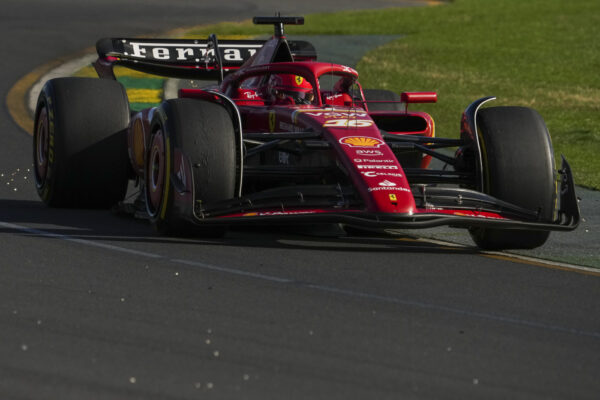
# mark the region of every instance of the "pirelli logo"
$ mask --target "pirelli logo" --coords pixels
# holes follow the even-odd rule
[[[359,169],[378,170],[398,170],[398,166],[392,165],[357,165],[358,170]]]

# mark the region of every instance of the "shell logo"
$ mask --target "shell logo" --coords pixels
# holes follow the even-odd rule
[[[350,136],[352,137],[344,137],[339,140],[339,143],[352,147],[358,147],[377,148],[385,144],[382,140],[370,137]]]

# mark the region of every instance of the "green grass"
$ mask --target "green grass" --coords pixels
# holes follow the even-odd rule
[[[295,34],[403,34],[403,38],[369,52],[357,65],[363,87],[388,89],[395,91],[438,91],[438,104],[412,106],[428,112],[435,118],[438,136],[457,137],[461,111],[475,99],[488,95],[498,96],[497,105],[522,105],[537,109],[545,119],[551,134],[557,158],[563,153],[571,163],[577,184],[600,190],[600,67],[600,0],[456,0],[440,6],[308,15],[304,27],[286,27],[286,34],[291,37]],[[267,26],[253,26],[249,23],[223,23],[189,33],[202,36],[212,32],[237,35],[270,33],[272,28]]]

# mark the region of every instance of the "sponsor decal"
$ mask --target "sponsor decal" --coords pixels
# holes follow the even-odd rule
[[[367,169],[386,170],[397,170],[398,168],[398,166],[392,165],[357,165],[358,169]]]
[[[301,86],[304,80],[305,79],[301,76],[296,75],[294,79],[295,82],[297,86]]]
[[[389,194],[389,198],[391,202],[397,202],[397,198],[395,194]]]
[[[294,215],[311,214],[316,213],[316,211],[308,210],[304,211],[274,211],[256,212],[252,212],[243,214],[242,216],[271,216],[290,215]]]
[[[151,60],[174,61],[199,62],[207,56],[214,56],[214,49],[207,50],[207,43],[181,43],[139,42],[133,41],[128,43],[124,39],[123,44],[124,51],[123,54],[128,57]],[[224,61],[235,62],[242,62],[254,55],[262,45],[260,44],[231,44],[220,43],[219,48]]]
[[[384,187],[393,187],[397,186],[396,184],[388,180],[385,180],[381,182],[377,185]]]
[[[289,165],[289,160],[290,154],[286,152],[283,152],[279,151],[278,154],[278,160],[279,164],[288,165]]]
[[[400,178],[404,177],[403,176],[403,175],[399,173],[387,172],[365,171],[361,171],[362,174],[368,177],[386,176],[390,176]]]
[[[332,101],[338,98],[343,96],[344,95],[340,93],[338,94],[326,96],[326,100],[328,101]]]
[[[358,149],[360,150],[356,150],[356,154],[362,156],[383,156],[383,152],[382,152],[379,150],[366,150]]]
[[[299,132],[300,130],[297,126],[284,122],[280,122],[279,125],[279,127],[283,130],[290,132]]]
[[[363,111],[365,110],[351,110],[331,107],[329,108],[315,108],[301,109],[295,110],[292,114],[292,120],[295,124],[299,115],[303,113],[313,116],[326,118],[348,118],[351,116],[367,117],[369,115]]]
[[[294,112],[299,113],[307,113],[315,115],[321,115],[329,113],[335,113],[335,112],[344,114],[344,115],[348,114],[352,114],[354,115],[359,114],[367,116],[369,114],[364,111],[365,110],[355,109],[338,108],[332,107],[326,108],[311,108],[299,109]]]
[[[352,161],[359,163],[363,162],[382,163],[393,163],[394,161],[395,160],[385,159],[364,159],[356,158]]]
[[[352,118],[361,117],[363,118],[368,116],[368,114],[363,112],[357,112],[353,111],[342,111],[344,112],[339,111],[317,112],[306,112],[306,114],[317,117],[321,117],[326,119],[337,118],[335,119],[348,118]]]
[[[333,119],[331,120],[327,120],[323,125],[323,127],[329,127],[346,128],[350,127],[355,128],[360,128],[369,127],[373,125],[373,121],[364,119],[365,120],[357,119]]]
[[[410,189],[402,187],[369,187],[368,190],[370,192],[386,190],[387,191],[397,191],[408,192],[412,193],[412,191]]]
[[[275,111],[271,110],[269,113],[269,128],[270,132],[274,132],[275,131],[276,121],[276,116]]]
[[[370,137],[354,136],[344,137],[339,139],[339,143],[346,145],[350,147],[366,147],[377,148],[385,144],[382,140],[375,138]]]
[[[466,211],[462,212],[458,211],[452,211],[451,214],[458,216],[472,217],[488,219],[505,219],[505,218],[498,215],[491,214],[485,214],[481,212],[473,211]],[[431,208],[434,209],[440,209],[438,208]]]

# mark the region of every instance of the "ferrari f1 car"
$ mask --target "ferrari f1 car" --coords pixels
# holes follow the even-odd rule
[[[218,40],[214,34],[206,40],[102,39],[97,42],[98,60],[93,64],[100,78],[61,78],[48,81],[40,94],[35,119],[33,154],[36,186],[42,201],[53,207],[110,207],[123,201],[130,181],[135,179],[141,194],[136,202],[161,234],[222,235],[228,227],[246,224],[296,224],[333,223],[356,229],[381,230],[433,227],[443,225],[468,229],[477,245],[485,249],[532,248],[545,244],[551,230],[566,231],[576,228],[580,219],[571,170],[563,156],[561,169],[556,170],[549,133],[539,113],[524,107],[482,107],[495,98],[481,98],[468,106],[462,116],[459,139],[435,137],[433,120],[427,113],[407,110],[410,104],[436,102],[435,92],[396,92],[362,89],[354,68],[318,61],[314,47],[309,42],[285,40],[284,25],[304,23],[303,17],[255,17],[255,24],[271,24],[276,28],[271,40]],[[113,67],[117,65],[167,77],[214,81],[204,88],[179,89],[178,98],[165,100],[158,106],[131,113],[125,88],[115,79]],[[444,167],[429,168],[432,158],[439,160]]]

